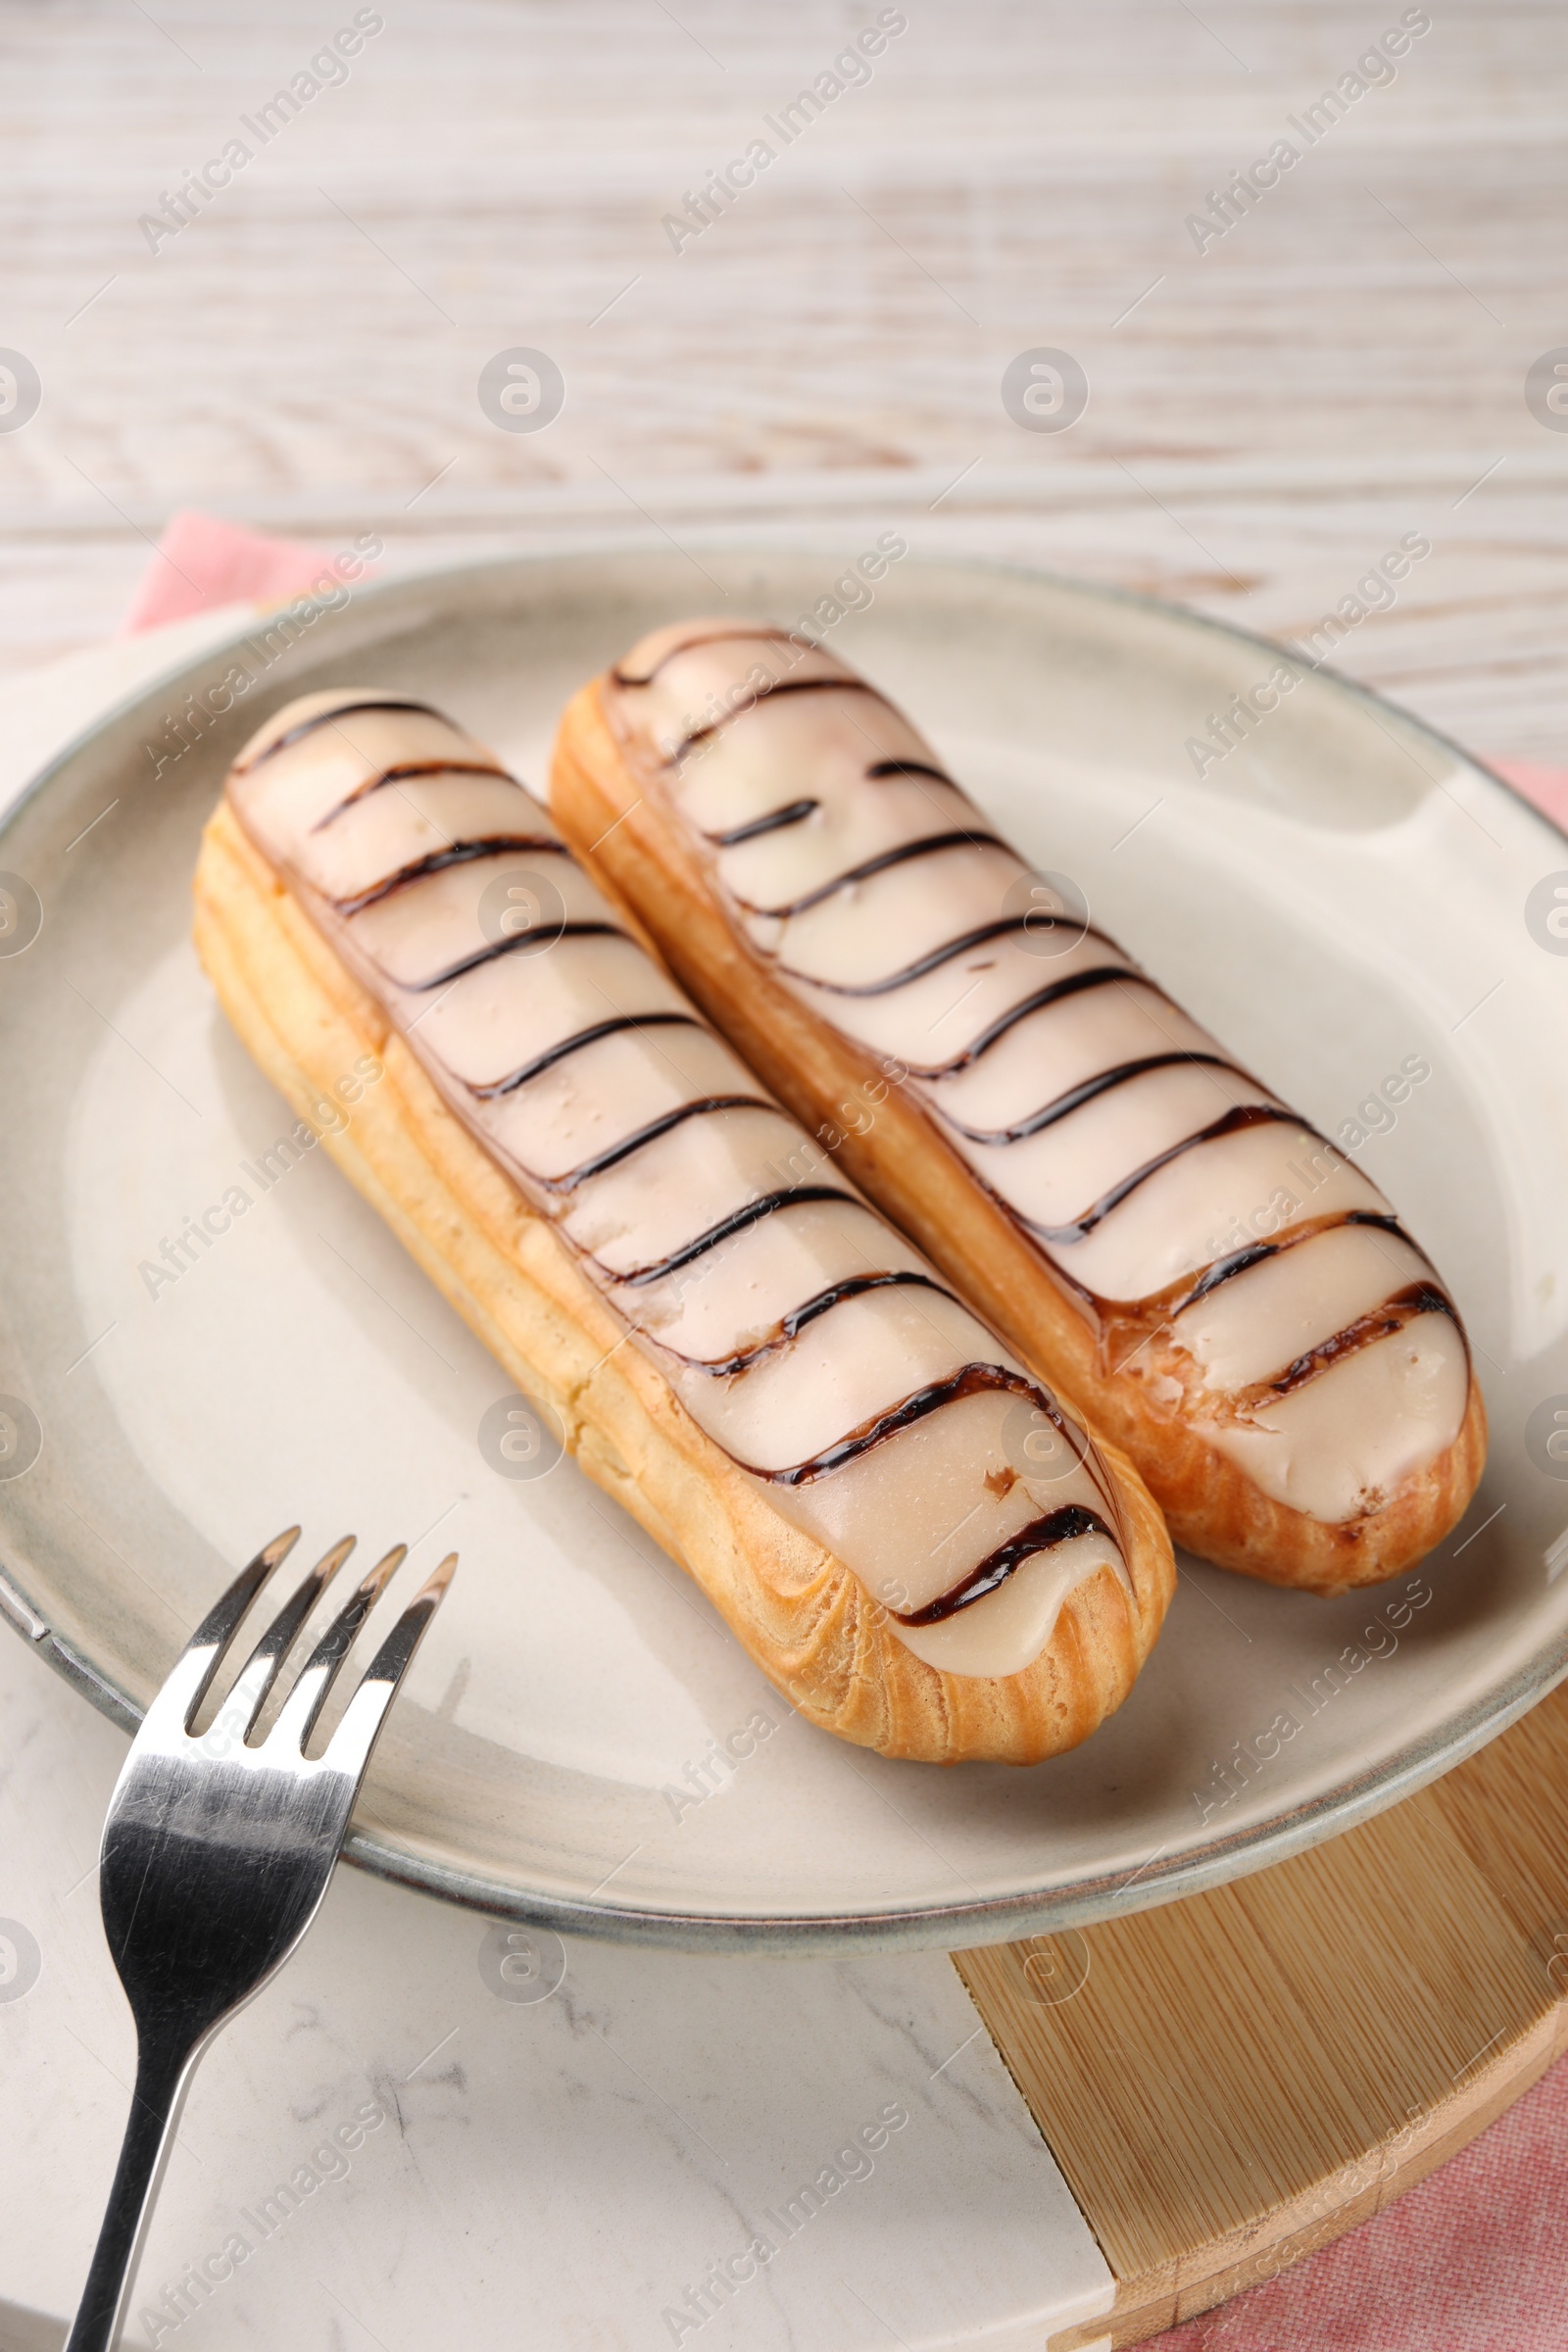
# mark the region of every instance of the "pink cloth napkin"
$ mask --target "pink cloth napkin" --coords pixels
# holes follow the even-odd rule
[[[1563,2257],[1561,2217],[1568,2199],[1568,2061],[1563,2061],[1462,2153],[1373,2219],[1317,2254],[1209,2313],[1153,2339],[1158,2352],[1560,2352],[1568,2343],[1568,2262]]]
[[[1568,832],[1568,770],[1533,762],[1492,759],[1487,764],[1559,827]]]
[[[1514,2352],[1521,2345],[1568,2347],[1568,2269],[1559,2246],[1558,2216],[1568,2209],[1568,2061],[1564,2061],[1469,2148],[1380,2215],[1309,2260],[1156,2340],[1164,2352]],[[331,569],[332,558],[315,547],[251,532],[198,512],[172,515],[122,626],[127,635],[234,602],[279,603],[314,589]],[[1568,769],[1494,760],[1493,767],[1554,821],[1568,829]]]
[[[331,555],[305,543],[255,533],[197,511],[178,511],[167,522],[154,557],[146,568],[122,627],[122,634],[130,635],[242,601],[267,606],[287,602],[338,577]]]

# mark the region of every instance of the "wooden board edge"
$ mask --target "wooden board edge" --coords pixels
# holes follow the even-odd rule
[[[1462,2150],[1568,2050],[1568,1811],[1550,1798],[1568,1771],[1568,1690],[1561,1690],[1429,1789],[1325,1846],[1205,1895],[1084,1932],[1105,2006],[1089,2036],[1070,2023],[1077,1998],[1033,1994],[1042,1946],[1058,1946],[1046,1972],[1054,1988],[1062,1939],[1043,1938],[952,1954],[956,1970],[1115,2277],[1115,2303],[1104,2316],[1053,2334],[1049,2352],[1137,2344],[1267,2279],[1371,2218]],[[1216,1951],[1239,1969],[1284,1932],[1309,1953],[1311,2001],[1284,1979],[1250,1980],[1281,2060],[1248,2123],[1295,2153],[1299,2178],[1314,2147],[1333,2147],[1333,2160],[1296,2191],[1270,2195],[1260,2166],[1238,2160],[1238,2135],[1202,2127],[1201,2118],[1257,2089],[1241,2049],[1197,2032],[1169,2068],[1198,2123],[1179,2147],[1160,2133],[1158,2097],[1125,2096],[1138,2013],[1153,2006],[1169,2029],[1171,1990],[1196,2018]],[[1452,2031],[1504,2016],[1498,2034],[1449,2072],[1452,2051],[1402,2060],[1393,2016],[1353,2008],[1369,1964],[1387,1995],[1407,1990],[1417,2015]],[[1302,2085],[1346,2069],[1381,2093],[1325,2109],[1318,2138],[1300,2129]],[[1219,2226],[1173,2226],[1170,2250],[1143,2265],[1127,2259],[1129,2241],[1156,2239],[1162,2185],[1170,2182],[1172,2215],[1208,2212]],[[1182,2197],[1182,2165],[1212,2164],[1204,2198]],[[1400,2124],[1395,2104],[1400,2080],[1428,2085]],[[1161,2042],[1146,2079],[1157,2089]]]
[[[1371,2219],[1457,2154],[1537,2082],[1568,2042],[1568,2023],[1559,2015],[1525,2033],[1468,2090],[1425,2118],[1408,2138],[1386,2141],[1325,2179],[1308,2195],[1260,2215],[1247,2228],[1194,2249],[1185,2263],[1138,2278],[1117,2278],[1115,2304],[1105,2318],[1074,2327],[1049,2338],[1048,2352],[1083,2352],[1109,2343],[1114,2352],[1155,2336],[1269,2279]]]

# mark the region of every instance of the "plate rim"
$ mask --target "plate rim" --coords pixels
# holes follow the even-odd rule
[[[1273,1866],[1362,1824],[1413,1794],[1500,1736],[1568,1677],[1567,1629],[1489,1697],[1475,1700],[1440,1730],[1404,1745],[1372,1774],[1353,1776],[1262,1825],[1214,1838],[1199,1852],[1073,1882],[1073,1886],[858,1913],[724,1913],[639,1907],[552,1894],[447,1863],[384,1834],[351,1828],[341,1858],[390,1884],[495,1918],[617,1942],[720,1955],[760,1954],[830,1957],[878,1950],[958,1949],[1077,1928],[1178,1901]],[[1039,564],[970,553],[909,550],[920,569],[987,574],[1060,590],[1072,598],[1118,605],[1285,660],[1442,749],[1534,817],[1549,839],[1568,841],[1568,825],[1559,823],[1483,759],[1381,692],[1252,630],[1141,590],[1088,580]],[[373,606],[415,589],[581,559],[656,558],[662,553],[625,532],[562,533],[556,542],[443,561],[365,583],[353,601]],[[106,731],[247,639],[267,615],[251,609],[234,626],[105,706],[9,797],[0,810],[0,841],[17,816]],[[52,1627],[0,1556],[0,1617],[66,1682],[121,1730],[133,1734],[143,1719],[139,1706]],[[832,554],[811,525],[703,525],[685,536],[711,553]]]

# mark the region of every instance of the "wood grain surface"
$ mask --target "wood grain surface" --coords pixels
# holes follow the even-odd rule
[[[1568,1690],[1559,1690],[1475,1758],[1379,1819],[1292,1861],[1205,1895],[1070,1936],[956,1954],[957,1966],[1117,2278],[1113,2342],[1133,2344],[1267,2277],[1381,2209],[1490,2124],[1568,2044],[1568,1819],[1559,1796],[1568,1780]],[[1100,2324],[1060,2338],[1059,2352],[1099,2340]]]
[[[395,0],[338,86],[321,88],[183,228],[151,251],[138,221],[300,73],[354,9],[283,4],[243,15],[209,0],[65,0],[0,19],[8,297],[0,336],[37,368],[42,405],[24,430],[0,434],[0,662],[19,667],[111,629],[170,510],[190,503],[334,546],[373,526],[398,565],[605,528],[677,542],[715,516],[790,514],[857,545],[868,514],[897,514],[920,548],[984,551],[1157,591],[1276,635],[1308,628],[1407,529],[1434,543],[1396,606],[1359,623],[1335,658],[1478,749],[1549,760],[1568,747],[1562,646],[1568,594],[1568,440],[1526,409],[1526,370],[1568,336],[1561,229],[1568,20],[1552,0],[1459,0],[1309,150],[1286,129],[1405,12],[1334,0],[909,1],[906,29],[699,236],[674,253],[662,221],[876,19],[874,0]],[[1034,347],[1067,349],[1089,376],[1088,413],[1066,433],[1021,430],[999,396],[1006,363]],[[540,433],[500,431],[478,407],[479,369],[517,345],[549,352],[565,377],[564,411]],[[1303,152],[1276,188],[1200,254],[1184,222],[1215,186],[1285,134]]]

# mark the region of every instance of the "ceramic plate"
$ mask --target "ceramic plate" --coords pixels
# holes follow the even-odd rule
[[[1364,1129],[1357,1155],[1450,1277],[1476,1342],[1494,1426],[1492,1468],[1463,1527],[1418,1573],[1334,1603],[1269,1590],[1189,1561],[1159,1647],[1123,1710],[1077,1754],[1032,1770],[889,1764],[795,1719],[684,1575],[564,1460],[539,1478],[500,1476],[479,1437],[508,1381],[319,1152],[264,1185],[262,1157],[289,1121],[217,1010],[188,942],[188,886],[200,828],[237,743],[278,703],[325,684],[387,686],[440,704],[542,781],[555,716],[568,692],[652,624],[713,606],[793,621],[831,589],[832,553],[706,539],[691,557],[602,548],[466,568],[370,589],[288,631],[257,628],[101,720],[42,775],[0,834],[12,916],[0,953],[0,1384],[14,1435],[0,1500],[7,1613],[99,1706],[130,1723],[214,1593],[258,1543],[296,1518],[318,1547],[350,1526],[368,1546],[417,1538],[406,1580],[456,1544],[463,1567],[381,1744],[348,1851],[371,1870],[481,1908],[576,1930],[706,1948],[980,1942],[1158,1902],[1276,1860],[1389,1804],[1491,1737],[1568,1671],[1568,944],[1550,926],[1568,846],[1498,782],[1404,715],[1325,674],[1308,675],[1226,757],[1199,761],[1189,744],[1281,659],[1272,647],[1146,602],[983,565],[902,561],[830,640],[907,708],[1009,836],[1041,864],[1076,877],[1096,911],[1194,1012],[1330,1136]],[[249,1201],[176,1282],[150,1288],[143,1262],[236,1187]],[[250,682],[228,716],[212,716],[212,687],[236,671]]]

